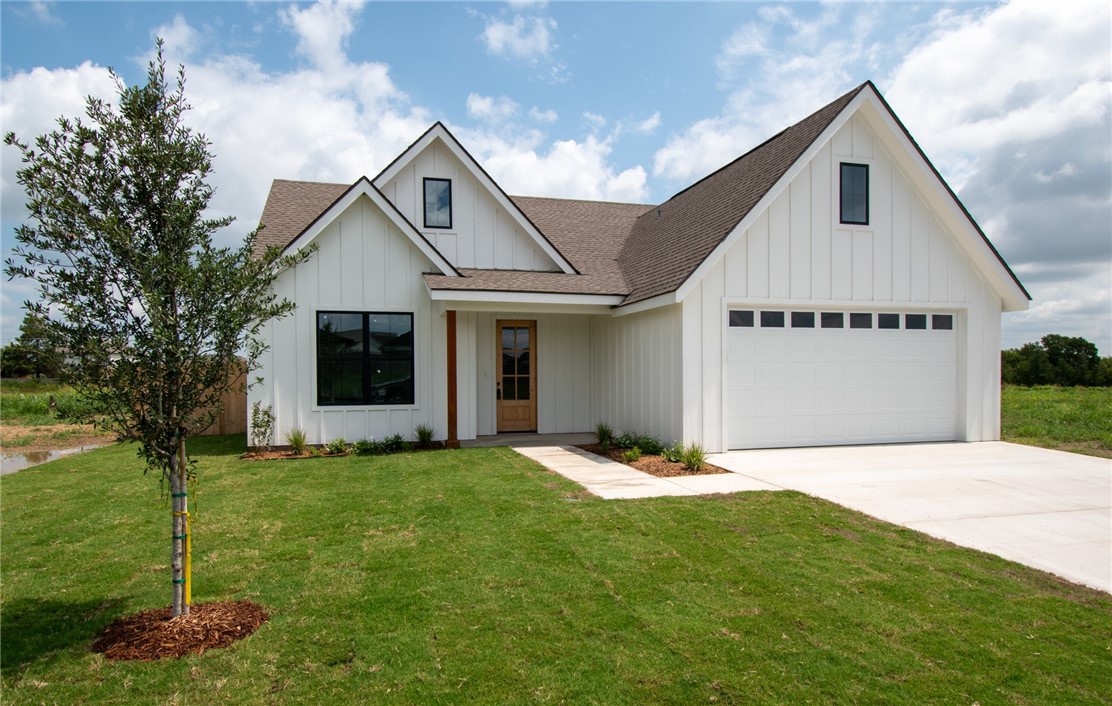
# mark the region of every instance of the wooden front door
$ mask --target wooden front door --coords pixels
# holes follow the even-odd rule
[[[536,321],[501,321],[497,323],[497,345],[499,352],[499,372],[496,384],[497,432],[536,431]]]

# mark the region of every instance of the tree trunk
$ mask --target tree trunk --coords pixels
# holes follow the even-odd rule
[[[186,471],[180,445],[179,452],[174,454],[170,463],[170,477],[172,520],[171,566],[172,578],[172,616],[177,616],[189,613],[189,607],[185,601],[185,548],[187,497]]]

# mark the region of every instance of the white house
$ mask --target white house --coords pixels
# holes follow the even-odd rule
[[[435,124],[376,177],[342,185],[275,180],[264,210],[260,246],[274,244],[291,251],[317,243],[312,259],[279,278],[277,293],[298,303],[297,313],[268,327],[269,348],[249,399],[274,406],[279,442],[289,428],[302,427],[311,443],[411,434],[424,423],[450,442],[509,431],[582,432],[605,420],[615,429],[702,444],[710,451],[744,448],[948,440],[993,440],[999,437],[1000,314],[1026,308],[1029,295],[869,81],[657,206],[508,196],[441,123]]]

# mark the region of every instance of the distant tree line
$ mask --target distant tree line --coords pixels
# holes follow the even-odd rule
[[[1095,345],[1081,337],[1070,337],[1049,333],[1038,342],[1025,344],[1021,348],[1003,350],[1001,356],[1001,373],[1003,383],[1027,386],[1042,385],[1112,387],[1112,357],[1101,358]]]
[[[64,356],[47,342],[45,317],[29,312],[23,319],[19,338],[0,349],[0,377],[7,378],[39,377],[56,378],[60,375]]]

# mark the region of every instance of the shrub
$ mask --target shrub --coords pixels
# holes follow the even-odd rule
[[[634,446],[623,453],[622,457],[625,462],[634,462],[640,460],[641,456],[641,451],[638,447]]]
[[[415,435],[417,442],[417,447],[423,449],[431,448],[435,432],[431,426],[423,424],[418,424],[415,429]]]
[[[662,450],[661,455],[665,460],[674,463],[683,462],[684,447],[681,442],[676,442]]]
[[[341,437],[328,442],[329,443],[325,447],[328,453],[336,455],[346,453],[348,449],[348,445],[345,439]]]
[[[604,454],[610,453],[611,445],[610,441],[605,441],[599,443],[600,451]]]
[[[303,429],[295,428],[289,431],[286,435],[286,441],[294,455],[302,455],[306,449],[306,435]]]
[[[385,438],[382,442],[382,453],[397,453],[406,450],[407,445],[404,438],[399,434],[395,434]]]
[[[309,455],[312,457],[320,457],[324,454],[320,446],[309,446],[308,449]]]
[[[605,422],[599,422],[596,426],[595,434],[598,442],[601,445],[609,446],[614,440],[614,432],[611,426]]]
[[[691,471],[699,471],[706,463],[707,452],[700,444],[692,443],[684,448],[683,453],[683,462],[686,468]]]
[[[259,400],[252,405],[251,416],[251,442],[253,447],[258,448],[266,447],[267,449],[271,446],[275,421],[275,416],[270,405],[263,406]]]
[[[355,442],[352,446],[352,450],[356,456],[361,456],[373,455],[381,453],[380,446],[377,442],[373,440],[362,439]]]
[[[636,434],[625,432],[614,439],[614,445],[620,448],[629,449],[636,447],[643,453],[653,455],[659,455],[663,450],[663,444],[656,438],[650,435]]]

